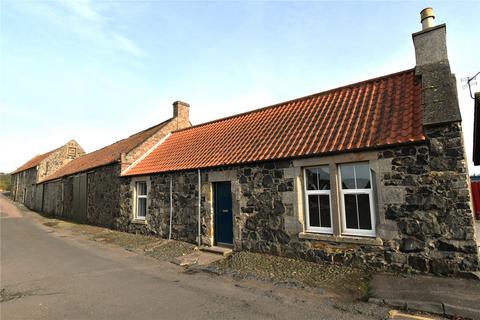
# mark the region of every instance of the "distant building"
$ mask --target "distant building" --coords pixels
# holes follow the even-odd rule
[[[20,202],[31,208],[42,211],[43,202],[43,186],[39,185],[46,177],[53,174],[72,160],[77,158],[85,154],[84,150],[75,140],[71,140],[64,145],[58,148],[37,156],[31,159],[12,173],[12,198],[16,201]]]
[[[146,152],[167,137],[171,131],[182,129],[191,125],[189,119],[189,105],[183,102],[178,101],[173,104],[173,117],[159,124],[130,136],[98,150],[87,154],[69,163],[43,180],[41,184],[44,190],[42,211],[54,215],[92,224],[110,227],[114,225],[120,211],[120,192],[121,182],[120,173],[135,161],[144,156]]]

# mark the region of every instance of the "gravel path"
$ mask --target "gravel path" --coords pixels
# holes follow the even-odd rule
[[[334,264],[322,263],[315,263],[275,256],[248,252],[237,252],[226,259],[214,263],[209,267],[211,271],[221,274],[231,274],[238,277],[245,278],[250,278],[269,281],[276,283],[277,285],[289,287],[305,287],[322,288],[342,296],[346,296],[356,299],[363,299],[367,296],[368,290],[368,285],[371,275],[367,271]]]

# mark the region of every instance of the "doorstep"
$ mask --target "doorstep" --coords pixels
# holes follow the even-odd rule
[[[232,249],[227,247],[215,246],[204,246],[200,247],[201,252],[202,251],[216,254],[226,256],[224,257],[231,255],[232,251]]]
[[[197,251],[190,254],[185,255],[174,258],[172,262],[177,265],[185,267],[189,267],[194,265],[201,266],[206,266],[216,261],[224,259],[225,257],[214,253],[199,251]]]

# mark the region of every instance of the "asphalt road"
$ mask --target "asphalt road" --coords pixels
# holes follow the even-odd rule
[[[18,208],[0,194],[0,233],[1,265],[0,282],[1,292],[0,320],[28,319],[264,319],[384,319],[388,310],[370,304],[342,301],[325,293],[313,290],[282,288],[264,282],[240,280],[202,273],[188,274],[183,268],[167,262],[163,262],[116,247],[53,231],[37,222],[36,213]]]

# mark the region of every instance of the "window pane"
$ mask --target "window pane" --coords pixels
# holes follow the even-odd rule
[[[341,165],[340,167],[341,173],[342,185],[342,189],[355,189],[355,188],[354,165]]]
[[[306,171],[307,183],[307,190],[318,190],[318,184],[317,173],[317,169],[315,168],[306,168],[305,171]]]
[[[329,170],[328,166],[321,166],[323,167],[307,168],[305,169],[306,173],[307,183],[307,190],[330,190],[330,181]]]
[[[370,177],[370,171],[368,163],[363,163],[365,164],[356,164],[355,167],[356,181],[357,185],[357,189],[367,189],[371,188]]]
[[[321,222],[321,226],[326,228],[330,228],[331,226],[330,211],[330,200],[328,195],[321,195],[319,196],[320,202],[320,206]]]
[[[330,208],[330,200],[328,195],[308,195],[309,215],[309,221],[311,227],[320,227],[329,228],[331,227]]]
[[[146,215],[146,198],[138,198],[137,216],[140,217],[145,217]]]
[[[317,167],[318,171],[318,177],[319,181],[318,183],[319,187],[319,190],[330,190],[330,182],[329,167],[327,166]]]
[[[309,214],[309,222],[310,226],[315,227],[320,227],[320,211],[318,195],[310,195],[308,196]]]
[[[344,196],[345,208],[345,215],[346,227],[350,229],[358,229],[357,207],[356,196],[355,194],[345,194]]]
[[[370,206],[369,195],[367,194],[358,194],[357,196],[359,215],[359,225],[360,229],[362,229],[371,230],[372,228],[371,216],[370,211]]]
[[[138,182],[137,185],[137,195],[147,195],[147,187],[145,182]]]

